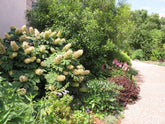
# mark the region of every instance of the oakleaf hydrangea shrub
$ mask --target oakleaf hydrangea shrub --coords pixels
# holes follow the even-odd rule
[[[40,33],[38,30],[31,27],[28,30],[26,26],[24,26],[20,29],[13,26],[10,27],[10,32],[5,33],[5,37],[0,43],[0,71],[2,72],[0,75],[8,80],[8,81],[13,83],[16,87],[24,92],[22,95],[33,93],[31,94],[39,93],[40,97],[44,95],[45,90],[54,90],[60,88],[64,86],[69,82],[69,89],[76,90],[76,92],[83,91],[81,92],[85,92],[80,89],[85,87],[85,82],[86,76],[91,72],[89,70],[85,70],[85,68],[79,63],[78,58],[83,54],[83,50],[72,51],[71,44],[66,44],[65,39],[60,37],[62,33],[60,29],[58,32],[49,30]]]

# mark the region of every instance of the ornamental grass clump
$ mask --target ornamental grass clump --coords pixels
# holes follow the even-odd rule
[[[51,89],[48,87],[54,87],[54,89],[58,89],[63,87],[69,82],[68,88],[74,95],[74,92],[81,92],[80,88],[86,88],[85,82],[86,76],[91,72],[85,69],[79,62],[78,58],[83,54],[83,50],[72,51],[70,42],[69,44],[65,43],[65,39],[61,37],[62,31],[54,31],[48,30],[40,33],[38,30],[31,27],[29,29],[24,25],[20,29],[13,26],[10,27],[10,32],[5,33],[5,38],[0,40],[0,72],[2,72],[0,75],[1,76],[14,83],[14,84],[18,89],[22,89],[22,88],[26,90],[26,95],[33,94],[37,94],[43,96],[45,91],[49,91]],[[39,90],[36,90],[36,86],[37,88]]]

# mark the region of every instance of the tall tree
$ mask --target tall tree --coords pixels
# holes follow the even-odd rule
[[[161,51],[162,47],[163,37],[162,33],[163,31],[163,26],[164,22],[163,18],[161,19],[160,19],[158,14],[154,13],[150,15],[148,15],[147,10],[135,10],[137,11],[132,11],[130,18],[133,22],[134,20],[134,24],[132,32],[129,37],[128,40],[132,50],[135,51],[139,49],[140,49],[143,51],[144,55],[144,59],[149,60],[147,59],[157,60],[161,59],[163,55],[162,55]]]

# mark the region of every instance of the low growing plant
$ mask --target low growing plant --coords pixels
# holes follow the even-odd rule
[[[27,97],[23,97],[21,96],[25,93],[23,88],[19,89],[15,88],[14,84],[7,81],[1,77],[0,78],[0,123],[3,124],[11,124],[9,123],[16,124],[20,124],[27,123],[32,124],[34,122],[34,118],[33,114],[34,110],[31,103],[28,101],[27,103]]]
[[[109,82],[105,80],[97,80],[95,79],[93,80],[88,81],[87,85],[88,89],[88,91],[85,96],[84,96],[81,98],[83,102],[85,107],[90,109],[92,111],[96,113],[99,112],[111,113],[113,114],[118,113],[123,109],[117,101],[118,96],[119,98],[119,89],[121,89],[121,87]]]
[[[107,115],[109,116],[105,116],[104,119],[105,123],[108,124],[117,124],[118,119],[113,115]]]
[[[118,75],[122,75],[126,76],[125,75],[129,77],[130,78],[132,78],[132,75],[136,75],[135,71],[136,73],[136,71],[131,68],[130,65],[127,64],[127,62],[123,62],[118,60],[119,59],[115,59],[112,61],[112,65],[111,63],[107,64],[106,63],[101,66],[101,72],[100,74],[104,76],[105,76],[106,80],[108,76],[109,77],[114,77]]]
[[[114,83],[118,85],[118,86],[122,86],[124,88],[120,90],[120,94],[118,100],[118,101],[124,105],[122,106],[126,106],[128,102],[130,102],[138,98],[139,93],[140,91],[140,87],[136,85],[133,81],[134,80],[130,80],[129,77],[121,76],[117,76],[111,79],[109,79],[109,81]]]

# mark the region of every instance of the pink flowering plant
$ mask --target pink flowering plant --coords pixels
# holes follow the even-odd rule
[[[129,67],[131,66],[126,63],[128,62],[124,62],[124,63],[119,61],[116,59],[115,58],[112,62],[112,64],[108,64],[106,63],[101,65],[101,70],[100,74],[101,74],[106,77],[109,77],[117,75],[126,75],[129,76],[127,75],[131,72],[129,72],[131,68]]]
[[[121,68],[121,69],[126,71],[130,71],[129,66],[125,61],[125,63],[121,62],[120,62],[116,59],[114,59],[112,63],[113,65],[113,66]]]

